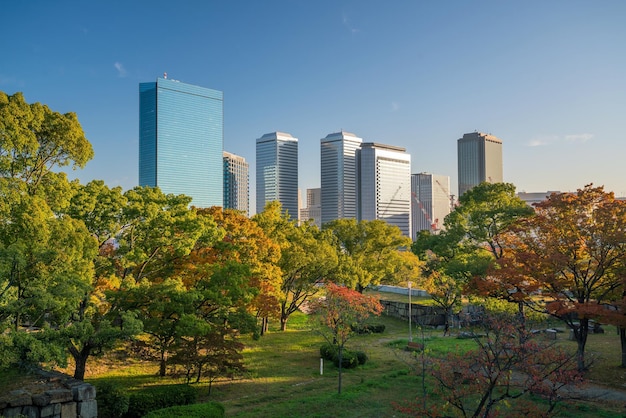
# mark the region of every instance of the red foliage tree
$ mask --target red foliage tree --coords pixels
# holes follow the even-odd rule
[[[364,295],[355,290],[328,282],[326,286],[326,296],[313,301],[310,305],[312,312],[317,314],[320,322],[328,332],[321,332],[327,341],[335,346],[337,350],[339,361],[338,393],[341,394],[342,374],[342,357],[345,344],[355,333],[355,329],[371,315],[380,315],[384,307],[373,297]]]

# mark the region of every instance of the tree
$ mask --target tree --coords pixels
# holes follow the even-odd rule
[[[495,183],[483,182],[463,194],[459,200],[459,204],[444,220],[446,236],[453,240],[457,240],[460,253],[466,253],[465,261],[472,272],[472,278],[465,287],[467,292],[482,296],[499,296],[508,301],[517,303],[519,318],[524,318],[524,305],[520,301],[509,298],[510,292],[501,292],[495,295],[485,292],[484,281],[492,280],[487,271],[491,264],[502,257],[508,246],[503,233],[506,229],[516,221],[533,215],[533,209],[515,195],[515,185],[508,183]],[[492,263],[484,263],[489,257]],[[468,265],[475,262],[473,268]]]
[[[198,214],[211,216],[218,226],[224,230],[224,237],[213,246],[205,248],[206,256],[212,257],[215,263],[221,260],[232,260],[248,266],[250,275],[247,285],[250,289],[256,289],[256,293],[247,307],[257,318],[261,318],[261,335],[267,331],[268,317],[280,318],[281,282],[281,272],[278,264],[281,254],[279,245],[270,239],[259,225],[239,211],[217,207],[212,208],[199,210]]]
[[[0,91],[0,176],[22,181],[26,186],[29,194],[33,195],[40,189],[46,189],[46,186],[53,187],[58,179],[62,180],[66,176],[53,173],[54,169],[70,165],[74,168],[82,168],[93,156],[92,146],[86,138],[75,113],[60,114],[39,103],[29,104],[25,102],[22,93],[15,93],[11,97]],[[54,194],[48,193],[49,199],[55,199]]]
[[[606,193],[603,188],[588,185],[574,193],[553,193],[546,200],[535,205],[536,215],[519,221],[510,232],[514,245],[502,264],[507,268],[496,278],[506,284],[509,276],[518,282],[526,278],[530,282],[540,284],[542,297],[547,301],[545,305],[537,305],[533,299],[526,299],[526,303],[530,304],[563,321],[570,328],[577,343],[577,358],[579,371],[587,367],[584,357],[590,319],[609,319],[614,317],[607,305],[621,298],[626,276],[624,266],[626,254],[626,203],[615,199],[613,193]],[[509,274],[509,270],[514,270],[515,274]]]
[[[116,274],[116,260],[117,254],[115,240],[122,233],[123,227],[121,216],[126,202],[120,187],[108,188],[103,181],[96,180],[78,188],[71,200],[66,214],[83,222],[98,245],[98,251],[94,256],[94,269],[90,285],[83,294],[79,305],[62,331],[63,336],[75,363],[74,377],[80,380],[84,379],[87,361],[92,354],[99,354],[113,347],[116,342],[138,334],[141,330],[141,324],[133,311],[119,311],[114,309],[111,301],[120,290],[121,280]]]
[[[371,314],[378,315],[383,311],[382,305],[374,298],[343,286],[339,286],[328,281],[325,285],[326,290],[325,297],[316,299],[311,305],[312,312],[317,315],[320,322],[327,332],[321,331],[324,338],[335,347],[338,354],[339,369],[338,386],[338,393],[341,394],[342,384],[342,358],[345,345],[359,327]]]
[[[337,254],[331,242],[331,235],[327,232],[321,231],[312,223],[306,222],[299,226],[294,222],[290,220],[287,214],[281,214],[280,202],[270,202],[262,213],[255,215],[254,219],[270,238],[280,246],[280,259],[277,263],[281,273],[280,318],[280,329],[284,331],[290,315],[295,312],[311,297],[317,293],[318,289],[317,284],[326,279],[334,272],[337,266]]]
[[[454,412],[463,417],[487,417],[505,415],[549,416],[558,402],[563,399],[561,388],[581,382],[572,357],[556,345],[540,340],[520,325],[519,318],[501,316],[486,318],[482,325],[482,335],[475,337],[476,349],[466,353],[449,353],[443,358],[429,358],[424,365],[428,372],[421,377],[428,375],[434,379],[433,396],[423,392],[421,400],[398,408],[401,412],[413,415],[435,417],[451,416]],[[541,396],[546,401],[545,405],[527,399],[530,394]]]
[[[89,289],[97,245],[82,222],[72,218],[65,213],[78,182],[68,182],[66,175],[58,170],[64,166],[83,167],[93,156],[93,151],[74,113],[59,114],[38,103],[28,105],[20,92],[10,97],[0,91],[0,206],[0,317],[5,324],[10,324],[15,342],[31,339],[31,347],[23,347],[30,352],[37,339],[45,337],[49,352],[60,352],[60,330],[64,328],[79,307],[84,294]],[[30,329],[40,328],[42,332],[25,335],[23,327]],[[66,360],[59,355],[55,360],[62,363]]]
[[[424,263],[421,276],[417,281],[419,287],[428,292],[435,304],[446,311],[444,335],[448,333],[450,325],[450,321],[455,309],[460,307],[462,297],[466,288],[472,277],[483,274],[492,259],[489,254],[471,247],[460,245],[458,236],[445,230],[438,234],[432,234],[428,231],[421,231],[412,246],[412,250]]]
[[[357,221],[353,219],[338,219],[325,224],[323,229],[332,233],[335,239],[336,248],[339,255],[339,267],[334,276],[334,280],[356,289],[361,292],[369,285],[377,285],[381,283],[396,283],[416,278],[419,273],[419,262],[414,255],[407,251],[411,244],[410,238],[402,235],[400,229],[381,220],[365,221]]]

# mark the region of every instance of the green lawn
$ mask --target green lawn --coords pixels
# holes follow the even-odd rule
[[[413,400],[421,393],[421,380],[415,369],[415,355],[403,350],[408,340],[408,324],[397,319],[384,317],[376,318],[374,322],[385,323],[386,329],[383,334],[356,336],[347,343],[348,348],[366,352],[369,358],[367,364],[356,369],[344,370],[342,395],[337,395],[338,371],[332,364],[324,364],[323,374],[320,374],[319,348],[323,342],[322,336],[311,331],[304,314],[296,313],[290,319],[287,332],[277,331],[277,323],[270,327],[270,332],[258,340],[244,339],[247,346],[244,352],[248,373],[234,379],[223,379],[213,383],[210,395],[208,385],[204,382],[197,386],[200,390],[200,401],[215,401],[224,404],[227,417],[257,417],[261,416],[282,417],[368,417],[401,416],[392,405]],[[172,378],[157,378],[157,364],[127,361],[114,367],[98,368],[98,376],[89,376],[92,382],[102,379],[113,380],[130,388],[151,384],[172,383]],[[624,370],[611,366],[615,358],[610,347],[619,349],[619,341],[616,335],[608,333],[590,336],[589,351],[599,359],[594,367],[602,371],[605,380],[610,375],[609,381],[618,386]],[[442,336],[440,331],[413,329],[413,341],[425,341],[430,355],[439,355],[451,351],[464,351],[473,348],[474,341]],[[617,417],[622,415],[620,410],[603,412],[596,405],[580,402],[563,410],[561,416],[589,416],[589,411],[594,411],[595,416]],[[559,343],[574,350],[576,345],[567,339],[565,334],[559,334]],[[590,376],[597,376],[593,370]]]
[[[297,313],[290,318],[287,331],[279,332],[277,323],[271,324],[269,333],[257,340],[245,337],[244,356],[248,372],[242,376],[221,379],[213,383],[210,395],[207,381],[198,384],[200,402],[213,401],[223,403],[227,417],[364,417],[403,416],[394,409],[394,404],[415,400],[421,393],[421,378],[417,372],[415,354],[403,350],[408,340],[408,323],[397,319],[385,317],[375,318],[373,322],[386,324],[385,333],[356,336],[347,343],[348,349],[365,351],[369,359],[365,365],[353,370],[344,370],[342,394],[337,395],[338,371],[332,364],[325,364],[321,375],[319,350],[324,338],[311,330],[305,314]],[[87,380],[94,383],[104,380],[112,381],[131,391],[144,386],[177,383],[183,380],[170,377],[158,378],[158,364],[129,357],[121,350],[98,359],[91,359],[88,365]],[[626,370],[619,367],[621,356],[619,339],[612,327],[606,327],[606,333],[590,335],[587,351],[594,361],[588,377],[591,381],[623,389],[626,382]],[[442,355],[450,351],[460,352],[471,349],[474,344],[473,340],[463,340],[452,337],[443,337],[441,331],[413,327],[413,341],[425,341],[429,355]],[[606,403],[579,402],[563,408],[561,416],[575,417],[596,416],[613,417],[624,416],[622,407],[612,411]],[[573,352],[577,344],[567,339],[567,333],[559,333],[557,342]],[[0,375],[0,385],[15,380],[15,375]]]

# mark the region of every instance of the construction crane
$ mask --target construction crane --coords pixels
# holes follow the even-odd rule
[[[423,205],[419,200],[416,193],[415,192],[411,192],[411,194],[414,200],[417,204],[424,216],[428,223],[430,224],[431,230],[434,234],[438,229],[437,224],[438,223],[438,219],[436,219],[434,223],[426,210]]]
[[[438,181],[440,180],[435,179],[435,181],[443,193],[447,195],[449,199],[450,203],[450,211],[453,211],[456,205],[454,198],[455,197],[454,195],[449,193],[449,190],[445,190],[447,189]]]

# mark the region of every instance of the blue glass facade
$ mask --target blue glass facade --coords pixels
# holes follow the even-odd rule
[[[141,83],[139,87],[140,97],[139,181],[140,186],[157,186],[165,193],[184,194],[192,198],[192,205],[199,207],[223,206],[223,92],[191,85],[168,79],[160,78],[155,82]]]

